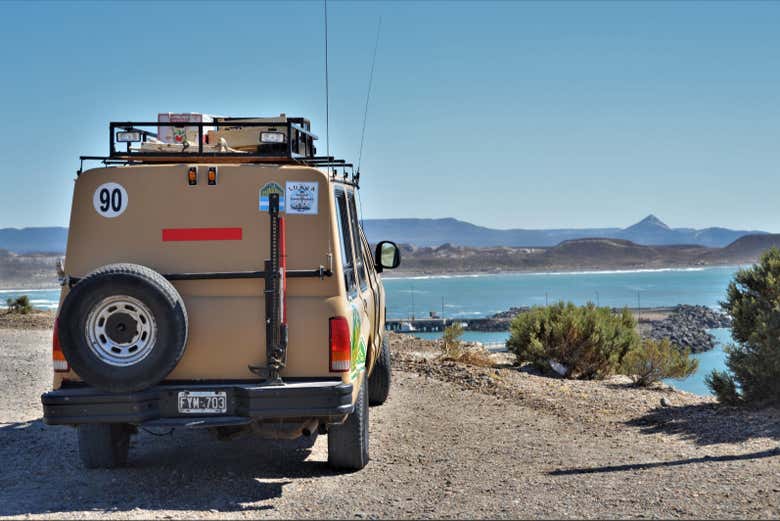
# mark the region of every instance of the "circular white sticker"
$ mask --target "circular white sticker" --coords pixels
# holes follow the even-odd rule
[[[128,203],[128,196],[124,187],[117,183],[111,182],[100,185],[96,190],[93,197],[93,204],[97,213],[106,218],[113,218],[119,216],[126,210]]]

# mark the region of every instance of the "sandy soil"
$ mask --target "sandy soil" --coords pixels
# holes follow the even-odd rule
[[[711,401],[665,389],[637,391],[620,382],[569,382],[532,375],[505,364],[499,368],[473,368],[426,360],[416,354],[420,347],[395,341],[395,371],[391,397],[384,406],[371,409],[371,464],[361,472],[337,475],[326,467],[326,437],[291,443],[271,443],[251,438],[227,442],[214,442],[206,432],[192,431],[160,436],[142,432],[132,443],[129,468],[111,471],[83,469],[79,464],[73,428],[44,426],[40,420],[39,394],[49,386],[50,331],[0,328],[0,516],[76,518],[471,518],[564,517],[619,518],[767,518],[780,516],[780,413],[776,411],[741,411],[716,406]],[[671,400],[673,407],[657,407],[661,396]]]

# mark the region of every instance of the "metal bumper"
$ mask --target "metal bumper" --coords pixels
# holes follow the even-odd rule
[[[51,425],[75,425],[87,423],[127,423],[136,425],[199,428],[248,424],[254,421],[305,419],[315,418],[324,423],[339,423],[355,409],[352,400],[353,386],[339,380],[325,381],[291,381],[281,386],[274,386],[255,383],[229,384],[188,383],[163,384],[141,391],[129,393],[109,393],[87,386],[65,388],[44,393],[41,398],[44,414],[44,423]],[[201,414],[197,415],[180,413],[178,409],[178,395],[179,391],[224,391],[227,397],[227,412],[218,414]]]

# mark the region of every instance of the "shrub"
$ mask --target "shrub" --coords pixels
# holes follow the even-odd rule
[[[571,303],[560,302],[550,306],[533,308],[528,312],[514,318],[510,327],[511,334],[507,344],[510,351],[515,353],[520,361],[529,361],[543,371],[549,370],[551,362],[563,365],[563,377],[591,379],[604,377],[615,372],[627,352],[637,347],[639,340],[634,317],[626,308],[619,314],[613,314],[610,308],[596,306],[592,303],[579,307]]]
[[[734,378],[724,371],[713,370],[710,374],[705,376],[705,383],[713,392],[717,397],[720,402],[730,405],[737,405],[741,400]]]
[[[664,378],[683,378],[691,375],[698,367],[698,360],[689,358],[690,352],[676,347],[667,339],[660,340],[644,339],[640,345],[626,354],[621,365],[621,372],[632,377],[634,383],[638,386],[648,386]]]
[[[445,328],[442,338],[442,354],[447,357],[454,357],[460,354],[461,340],[464,331],[462,326],[460,323],[456,322]]]
[[[736,343],[726,347],[728,372],[716,371],[710,374],[706,381],[719,400],[725,403],[780,403],[780,250],[773,248],[763,254],[757,264],[749,268],[739,270],[728,287],[726,301],[720,305],[732,318],[732,335]]]
[[[23,295],[15,299],[8,298],[6,302],[8,310],[8,313],[14,313],[27,314],[33,311],[33,308],[27,295]]]
[[[456,353],[452,355],[443,355],[441,360],[452,361],[474,366],[485,367],[491,367],[494,365],[493,360],[489,351],[482,347],[469,347],[471,348],[461,349]]]

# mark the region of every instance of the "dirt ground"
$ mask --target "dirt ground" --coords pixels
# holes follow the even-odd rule
[[[718,407],[710,401],[667,389],[636,391],[619,382],[568,382],[535,376],[506,364],[501,368],[473,368],[421,359],[408,349],[396,351],[394,381],[390,399],[384,406],[371,409],[371,462],[364,471],[339,475],[326,467],[326,437],[299,442],[272,443],[251,438],[227,442],[213,441],[205,431],[181,431],[161,436],[143,432],[133,440],[128,469],[87,471],[79,465],[74,429],[42,425],[39,396],[50,383],[50,331],[0,328],[0,516],[76,518],[440,518],[777,518],[780,514],[780,414],[776,411],[747,412]],[[661,397],[667,397],[673,407],[657,407]]]

